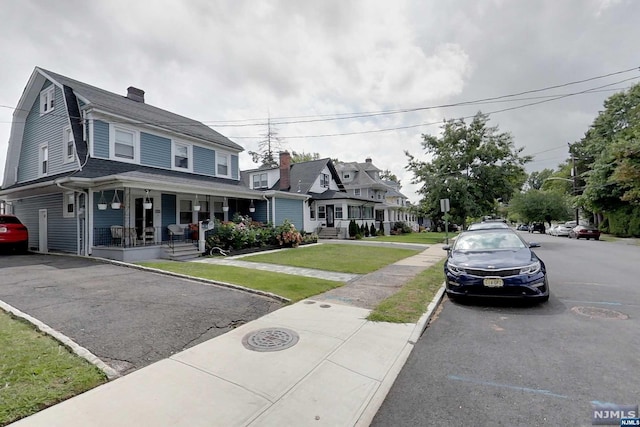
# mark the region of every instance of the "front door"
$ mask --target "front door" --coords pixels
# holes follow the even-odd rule
[[[146,228],[149,227],[153,228],[154,224],[153,204],[154,202],[153,198],[149,197],[145,198],[135,198],[135,224],[136,232],[139,238],[142,238]],[[151,208],[145,209],[144,204],[150,202],[151,202]]]
[[[326,213],[327,227],[333,227],[335,226],[334,221],[334,205],[327,205],[326,208]]]

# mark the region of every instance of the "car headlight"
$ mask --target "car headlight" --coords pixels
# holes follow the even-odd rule
[[[521,267],[520,274],[529,274],[529,275],[537,273],[541,269],[541,265],[539,261],[537,261],[525,267]]]
[[[457,276],[463,274],[465,274],[465,270],[463,268],[449,262],[447,265],[447,268],[450,273]]]

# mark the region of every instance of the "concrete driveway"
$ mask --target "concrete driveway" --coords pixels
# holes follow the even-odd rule
[[[0,255],[0,299],[56,329],[93,353],[120,373],[127,373],[165,358],[184,349],[225,333],[238,326],[260,317],[281,307],[283,303],[261,296],[193,281],[106,263],[86,258],[51,255],[30,254],[26,255]]]

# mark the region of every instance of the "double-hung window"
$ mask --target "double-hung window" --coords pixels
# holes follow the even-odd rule
[[[183,199],[179,201],[179,218],[180,224],[187,224],[192,223],[193,219],[193,204],[192,200],[187,199]]]
[[[338,219],[342,219],[343,217],[343,207],[341,206],[335,206],[334,210],[335,218]]]
[[[229,177],[230,173],[229,168],[229,156],[226,154],[222,154],[218,153],[217,158],[216,174],[219,176],[228,177]]]
[[[133,131],[122,128],[115,127],[113,134],[113,156],[117,159],[122,160],[137,161],[137,133]]]
[[[186,144],[178,143],[174,143],[173,148],[173,164],[174,168],[178,169],[191,170],[191,160],[190,162],[191,154],[191,146]]]
[[[318,219],[325,219],[326,217],[326,206],[322,205],[319,205],[318,208]]]
[[[53,111],[55,103],[55,86],[51,84],[48,88],[41,91],[40,96],[40,115],[46,114]]]
[[[355,189],[354,190],[354,195],[356,196],[360,196],[361,194],[361,189],[357,188]]]
[[[40,146],[39,157],[39,175],[42,176],[47,176],[49,167],[48,162],[48,145],[49,144],[45,143]]]
[[[64,129],[63,135],[64,149],[63,147],[64,153],[64,162],[66,163],[73,162],[75,158],[75,149],[73,135],[71,128],[69,127]]]
[[[267,173],[257,173],[253,175],[253,189],[268,188],[268,184]]]

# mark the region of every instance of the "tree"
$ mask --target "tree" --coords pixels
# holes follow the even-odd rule
[[[318,153],[305,153],[304,151],[300,153],[296,152],[297,151],[292,151],[291,158],[291,163],[299,163],[311,161],[320,159],[320,154]]]
[[[531,189],[540,190],[542,187],[546,179],[550,178],[555,172],[551,169],[546,168],[541,171],[535,171],[530,173],[527,179],[526,184],[527,189]]]
[[[396,182],[400,185],[400,181],[395,174],[394,174],[388,169],[386,169],[380,173],[380,178],[383,179],[391,181]]]
[[[573,154],[584,163],[578,167],[586,177],[583,198],[586,205],[595,211],[613,211],[634,204],[640,204],[640,151],[638,146],[640,134],[640,84],[636,84],[627,91],[612,95],[604,102],[605,110],[600,112],[583,139],[572,146],[575,150]]]
[[[465,225],[468,217],[480,217],[493,211],[496,200],[501,199],[503,203],[508,203],[515,191],[521,188],[527,177],[523,165],[531,160],[531,156],[520,156],[522,148],[516,149],[511,134],[498,132],[498,127],[487,127],[488,116],[478,112],[468,126],[462,119],[446,121],[442,127],[442,136],[423,135],[422,147],[433,159],[429,162],[421,161],[406,151],[409,162],[406,168],[414,174],[413,183],[422,184],[418,192],[423,196],[419,208],[436,222],[442,218],[439,201],[446,198],[450,200],[450,215],[454,223]]]
[[[534,189],[531,189],[524,193],[518,193],[511,199],[509,207],[510,217],[516,216],[520,221],[525,223],[538,222],[553,220],[563,221],[568,220],[571,216],[566,196],[556,192],[546,192]]]
[[[276,154],[283,150],[283,146],[281,138],[277,137],[278,133],[276,128],[272,126],[270,119],[268,117],[267,126],[267,132],[263,135],[263,139],[258,144],[258,151],[249,151],[248,154],[250,154],[254,163],[261,163],[261,166],[266,167],[277,167],[278,165],[277,155]]]

